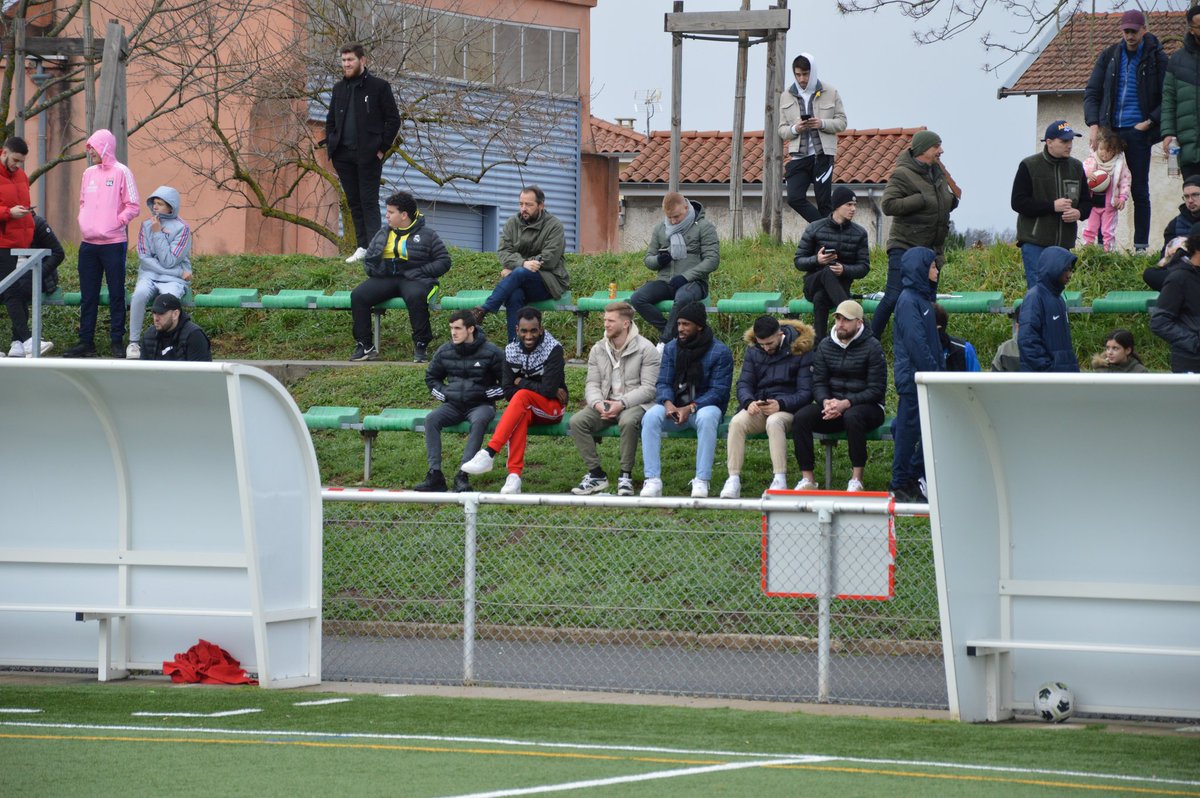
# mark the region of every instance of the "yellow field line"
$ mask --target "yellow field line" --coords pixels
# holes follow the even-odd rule
[[[518,751],[505,749],[490,749],[381,744],[304,741],[260,740],[236,740],[197,738],[167,738],[93,735],[44,735],[0,733],[0,739],[62,741],[119,742],[181,743],[228,745],[260,745],[362,750],[377,750],[434,753],[457,753],[571,759],[595,761],[630,762],[682,765],[721,765],[726,763],[722,760],[673,759],[654,757],[623,756],[561,752]]]

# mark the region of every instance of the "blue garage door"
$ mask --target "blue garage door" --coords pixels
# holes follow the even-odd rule
[[[440,202],[425,203],[418,201],[421,211],[426,217],[428,225],[437,232],[446,244],[476,251],[484,251],[488,243],[485,239],[485,231],[495,228],[496,208],[484,206],[473,207],[458,203]],[[495,248],[495,242],[492,242],[491,250]]]

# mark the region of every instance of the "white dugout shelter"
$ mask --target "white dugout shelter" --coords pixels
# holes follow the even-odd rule
[[[202,639],[222,646],[267,687],[301,686],[320,682],[321,510],[319,475],[310,437],[291,397],[278,382],[261,370],[234,364],[45,359],[0,361],[0,481],[5,493],[0,509],[0,664],[48,667],[98,667],[101,680],[125,675],[129,669],[156,669]]]
[[[1200,717],[1200,528],[1195,501],[1200,478],[1200,375],[972,374],[936,373],[917,376],[944,650],[951,713],[964,721],[997,720],[1031,708],[1036,687],[1047,681],[1066,681],[1076,697],[1076,711],[1109,715]]]

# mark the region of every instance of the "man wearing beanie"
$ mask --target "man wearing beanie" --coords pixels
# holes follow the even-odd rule
[[[1102,50],[1096,60],[1084,92],[1084,116],[1090,132],[1089,146],[1096,151],[1100,128],[1111,128],[1125,143],[1125,157],[1130,176],[1134,209],[1134,247],[1137,252],[1148,251],[1151,213],[1149,178],[1152,145],[1161,140],[1160,121],[1164,116],[1164,81],[1168,68],[1168,58],[1159,40],[1147,32],[1145,16],[1140,10],[1130,9],[1120,19],[1121,40]]]
[[[1163,233],[1164,241],[1160,256],[1167,256],[1167,246],[1173,239],[1188,236],[1193,225],[1200,222],[1200,174],[1184,180],[1182,194],[1183,203],[1179,207],[1179,214],[1170,221],[1166,226]]]
[[[818,79],[816,63],[810,53],[802,53],[793,60],[792,67],[795,83],[781,94],[778,134],[785,144],[788,157],[785,168],[788,205],[810,223],[829,215],[833,207],[831,203],[832,176],[837,145],[837,134],[847,129],[847,119],[839,93],[834,87]],[[816,206],[807,200],[807,194],[810,184],[815,192]]]
[[[884,295],[871,319],[871,332],[877,339],[883,336],[901,291],[901,258],[905,251],[913,247],[925,247],[934,251],[940,260],[950,225],[950,213],[958,206],[961,192],[942,164],[940,158],[944,151],[940,136],[932,131],[920,130],[913,137],[910,147],[901,152],[882,196],[882,211],[893,219],[886,247],[888,256],[888,270]]]
[[[1069,250],[1075,247],[1078,223],[1090,216],[1092,193],[1088,186],[1082,163],[1071,156],[1073,140],[1081,136],[1064,120],[1058,120],[1048,125],[1043,140],[1045,145],[1040,152],[1022,160],[1014,178],[1011,196],[1011,207],[1017,214],[1017,243],[1020,248],[1028,290],[1038,283],[1038,264],[1042,251],[1054,245]]]
[[[852,281],[866,276],[869,271],[869,248],[866,230],[852,221],[856,211],[857,201],[853,192],[845,186],[837,186],[832,193],[833,211],[829,216],[806,226],[794,257],[794,266],[804,274],[803,290],[805,298],[814,304],[813,326],[817,340],[825,336],[830,311],[848,298]]]
[[[645,481],[640,495],[644,497],[661,497],[663,489],[660,454],[662,437],[665,433],[686,429],[695,429],[697,438],[695,477],[691,482],[693,498],[707,498],[716,446],[718,430],[728,403],[732,380],[733,360],[731,350],[716,338],[708,325],[705,307],[701,302],[690,302],[677,311],[677,336],[665,345],[656,386],[655,404],[645,413],[642,422],[642,441]]]

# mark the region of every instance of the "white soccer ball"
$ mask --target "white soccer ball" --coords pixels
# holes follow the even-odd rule
[[[1043,684],[1037,689],[1034,699],[1034,706],[1041,719],[1047,722],[1058,723],[1065,721],[1074,714],[1074,697],[1070,689],[1064,682],[1048,682]]]

